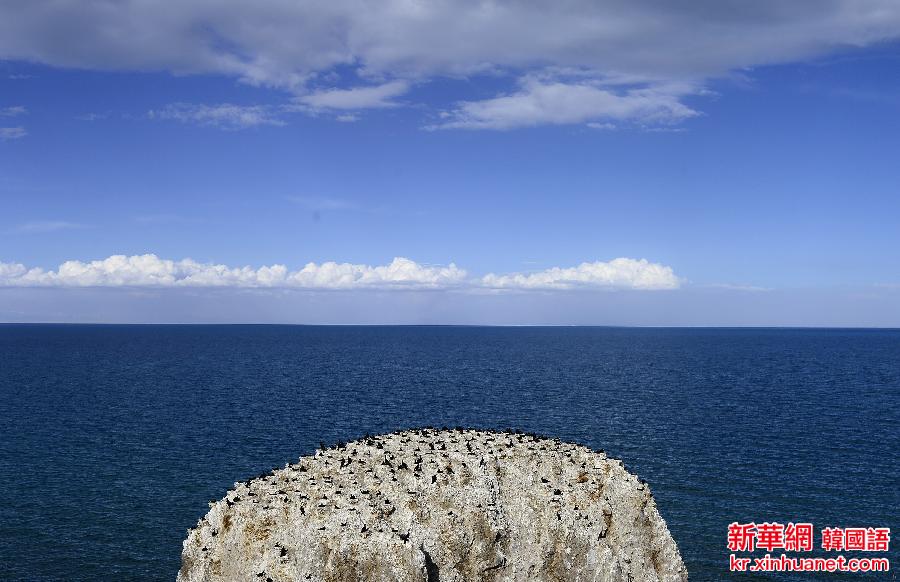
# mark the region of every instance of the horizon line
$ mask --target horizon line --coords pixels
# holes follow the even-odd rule
[[[900,331],[899,326],[844,326],[822,325],[625,325],[603,324],[454,324],[424,323],[418,324],[400,323],[282,323],[260,322],[256,323],[218,322],[65,322],[51,321],[17,322],[2,321],[0,326],[153,326],[175,327],[180,326],[207,326],[234,327],[238,326],[303,327],[452,327],[479,328],[593,328],[616,329],[705,329],[740,330],[745,329],[754,330],[857,330]]]

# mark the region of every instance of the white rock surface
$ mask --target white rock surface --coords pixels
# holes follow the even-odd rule
[[[455,581],[547,580],[672,582],[688,580],[683,561],[646,485],[625,470],[620,462],[585,447],[529,435],[465,430],[423,429],[367,438],[323,451],[270,474],[240,483],[210,509],[184,541],[179,582],[231,580],[290,581]]]

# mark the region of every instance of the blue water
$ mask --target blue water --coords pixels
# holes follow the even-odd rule
[[[3,498],[0,508],[0,580],[173,580],[185,532],[232,483],[311,453],[318,444],[422,425],[525,429],[607,450],[649,483],[694,580],[728,579],[725,531],[730,521],[810,521],[817,525],[900,527],[900,331],[844,330],[216,326],[0,326],[0,470]],[[898,540],[889,556],[898,569]],[[824,575],[809,575],[787,579],[825,579]],[[848,580],[859,576],[839,574],[832,579]]]

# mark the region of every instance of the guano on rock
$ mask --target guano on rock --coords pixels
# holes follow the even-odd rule
[[[274,472],[238,484],[204,516],[184,541],[178,582],[231,580],[290,581],[367,581],[420,580],[428,582],[550,580],[664,582],[687,581],[687,573],[678,550],[646,485],[624,469],[621,462],[586,447],[525,434],[468,430],[422,429],[366,438],[316,453]]]

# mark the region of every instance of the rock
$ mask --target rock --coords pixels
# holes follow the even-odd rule
[[[302,458],[298,463],[236,485],[223,500],[215,502],[184,542],[178,582],[225,580],[406,581],[444,582],[489,580],[684,581],[688,576],[679,553],[646,485],[624,469],[622,463],[585,447],[530,435],[466,430],[423,429],[365,438]]]

